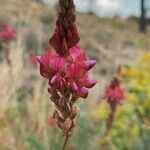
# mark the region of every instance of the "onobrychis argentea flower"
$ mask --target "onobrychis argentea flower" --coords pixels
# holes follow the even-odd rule
[[[78,46],[73,46],[75,47],[69,49],[69,55],[65,56],[60,56],[56,53],[51,50],[52,49],[47,49],[45,53],[37,58],[40,64],[40,71],[41,75],[49,80],[49,85],[56,88],[59,91],[63,94],[67,92],[68,91],[77,97],[81,97],[86,98],[88,95],[88,89],[92,87],[96,84],[96,80],[93,79],[88,76],[88,72],[96,63],[96,61],[94,59],[93,61],[89,60],[88,59],[84,51]]]
[[[11,25],[7,24],[2,24],[0,28],[0,44],[4,45],[1,47],[3,47],[3,51],[4,53],[5,59],[8,65],[11,66],[11,61],[9,57],[10,43],[11,41],[16,39],[16,32],[15,30]]]
[[[106,120],[106,129],[105,133],[106,135],[111,128],[115,117],[115,113],[117,108],[117,105],[122,104],[123,101],[125,97],[125,90],[121,87],[121,83],[118,77],[116,76],[115,75],[112,79],[111,83],[107,86],[106,85],[105,94],[103,98],[106,99],[110,107],[110,111]]]
[[[12,28],[13,27],[7,24],[4,25],[3,24],[0,32],[0,43],[3,42],[7,42],[15,39],[16,37],[16,31]]]
[[[49,86],[48,91],[50,93],[52,102],[56,105],[56,109],[53,114],[53,119],[57,120],[57,124],[62,131],[66,137],[70,136],[75,125],[75,117],[79,112],[78,108],[74,104],[78,98],[82,97],[83,98],[87,98],[89,92],[89,88],[92,88],[96,84],[96,80],[92,78],[88,75],[89,70],[96,64],[96,60],[89,60],[86,54],[82,48],[78,44],[79,39],[80,39],[78,34],[77,29],[75,22],[75,8],[73,0],[59,0],[59,13],[54,34],[52,36],[49,41],[52,47],[45,50],[44,54],[37,56],[38,61],[40,65],[40,73],[44,78],[48,79]]]
[[[125,90],[121,87],[119,79],[117,77],[113,77],[113,78],[110,84],[106,87],[105,91],[105,95],[104,98],[106,98],[109,102],[118,103],[122,103],[122,101],[125,97]]]

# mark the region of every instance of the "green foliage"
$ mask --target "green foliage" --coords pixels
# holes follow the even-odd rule
[[[0,52],[3,50],[3,46],[4,45],[0,44]]]
[[[37,35],[33,32],[31,31],[27,33],[26,38],[25,44],[26,46],[27,51],[32,52],[38,49],[38,42]]]
[[[33,135],[30,135],[26,137],[25,141],[27,142],[28,148],[30,150],[45,150],[45,147],[44,146],[39,139],[36,139],[38,138]]]
[[[87,149],[93,149],[93,146],[95,146],[91,143],[94,139],[94,135],[95,135],[94,131],[95,129],[92,122],[91,123],[91,118],[84,116],[80,116],[80,118],[78,118],[77,123],[77,129],[75,130],[76,132],[72,139],[73,141],[73,145],[74,149],[82,150]]]

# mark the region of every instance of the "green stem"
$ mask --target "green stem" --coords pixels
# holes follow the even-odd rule
[[[70,136],[66,135],[65,139],[62,150],[65,150],[69,137]]]

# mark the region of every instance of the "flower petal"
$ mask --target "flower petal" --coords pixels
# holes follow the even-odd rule
[[[84,69],[89,70],[98,62],[95,60],[86,60],[88,61],[84,61],[81,65]]]
[[[88,94],[88,89],[83,87],[78,90],[78,95],[83,98],[87,98]]]
[[[85,87],[88,88],[92,88],[97,82],[95,79],[88,77],[86,78],[81,80],[80,85]]]
[[[58,56],[56,56],[51,60],[49,68],[50,67],[53,71],[63,73],[67,71],[67,60],[66,62],[65,58]]]
[[[60,81],[61,77],[59,74],[56,74],[51,78],[49,83],[51,84],[49,85],[53,85]]]
[[[71,62],[80,61],[87,60],[87,59],[86,55],[83,49],[76,45],[77,46],[73,46],[75,47],[69,49],[69,54],[71,55],[68,56],[68,60]]]
[[[74,92],[78,91],[78,87],[75,81],[74,80],[71,84],[71,87],[73,91]]]

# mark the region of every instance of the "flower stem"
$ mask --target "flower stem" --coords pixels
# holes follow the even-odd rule
[[[66,135],[65,139],[62,150],[65,150],[69,137],[70,136]]]
[[[114,121],[116,109],[117,104],[112,102],[108,103],[110,104],[110,113],[108,115],[106,122],[106,130],[105,134],[106,136],[112,127],[112,125]]]

